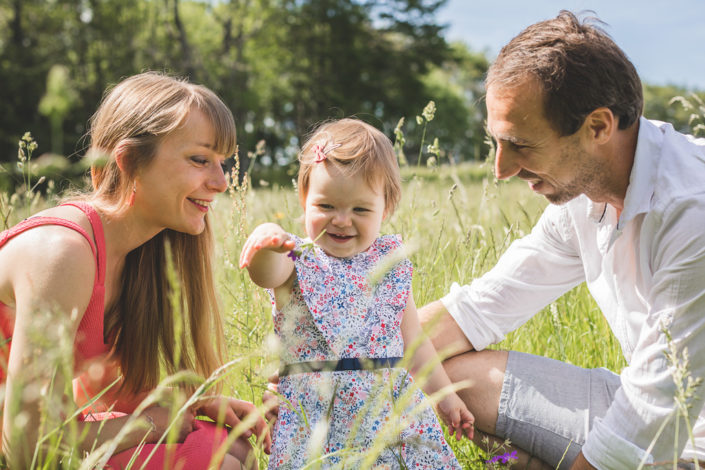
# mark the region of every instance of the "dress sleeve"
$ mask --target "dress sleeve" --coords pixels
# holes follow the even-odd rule
[[[705,386],[702,381],[693,385],[691,398],[686,398],[688,422],[681,415],[676,419],[676,399],[688,385],[688,378],[679,374],[686,371],[693,379],[705,377],[705,244],[702,237],[705,232],[705,200],[676,201],[660,212],[662,216],[651,218],[644,222],[641,233],[650,234],[651,253],[649,262],[653,270],[653,281],[645,302],[649,307],[628,366],[621,373],[621,387],[603,419],[597,422],[588,436],[583,452],[588,461],[598,468],[636,468],[641,460],[658,462],[672,460],[675,451],[680,456],[702,409],[705,396]],[[675,348],[678,354],[678,367],[674,367],[665,355]],[[666,330],[673,340],[670,348]]]
[[[514,242],[502,256],[494,268],[469,285],[459,286],[456,282],[452,285],[450,293],[441,299],[444,305],[477,351],[504,339],[505,334],[516,329],[547,305],[584,280],[584,271],[577,246],[572,235],[572,228],[567,210],[561,206],[549,205],[530,234]]]

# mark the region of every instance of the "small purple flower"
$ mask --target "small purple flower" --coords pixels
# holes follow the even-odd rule
[[[495,456],[488,460],[486,460],[486,463],[497,463],[495,462],[509,463],[509,459],[518,460],[517,453],[516,449],[515,451],[505,453],[505,454]]]
[[[301,253],[297,250],[291,250],[287,255],[288,257],[292,259],[292,261],[296,261],[301,255]]]

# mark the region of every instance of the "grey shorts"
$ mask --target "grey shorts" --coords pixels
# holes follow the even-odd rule
[[[568,469],[580,451],[595,418],[604,416],[621,384],[618,375],[604,368],[586,369],[551,359],[510,350],[500,399],[495,433],[501,438],[510,439],[512,443],[556,468]]]

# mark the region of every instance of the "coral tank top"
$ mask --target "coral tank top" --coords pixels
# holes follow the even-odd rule
[[[104,283],[106,269],[105,250],[105,242],[102,222],[98,213],[92,206],[84,202],[73,202],[62,204],[76,207],[85,213],[89,220],[93,231],[93,237],[77,224],[71,221],[55,217],[49,217],[37,216],[26,219],[10,229],[0,233],[0,248],[12,238],[26,231],[39,226],[50,225],[56,225],[63,226],[76,231],[86,238],[96,259],[97,270],[91,298],[79,325],[74,344],[75,363],[78,364],[84,361],[107,353],[109,348],[103,341],[104,301],[105,292]],[[4,304],[0,302],[0,383],[5,382],[7,365],[14,326],[14,315],[11,309]]]

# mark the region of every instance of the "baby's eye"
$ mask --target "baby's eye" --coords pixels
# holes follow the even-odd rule
[[[329,210],[333,209],[333,206],[329,204],[318,204],[318,207],[324,210]]]
[[[355,207],[353,210],[358,213],[362,213],[369,212],[369,209],[361,207]]]

